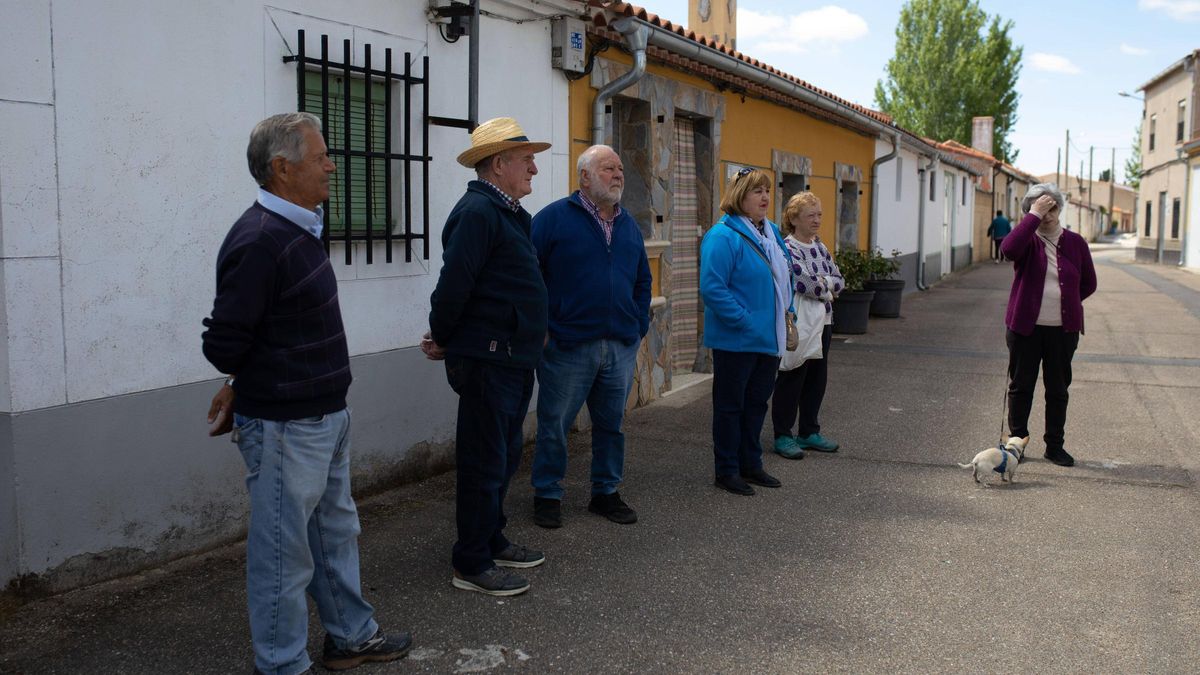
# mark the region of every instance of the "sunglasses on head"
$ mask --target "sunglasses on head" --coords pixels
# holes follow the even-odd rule
[[[751,173],[754,169],[750,167],[744,167],[737,172],[736,177],[739,178],[743,177]]]

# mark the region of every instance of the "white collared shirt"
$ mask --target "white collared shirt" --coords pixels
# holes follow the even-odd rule
[[[258,191],[257,202],[265,208],[275,213],[320,239],[323,231],[323,207],[318,205],[315,211],[311,211],[282,198],[260,187]]]

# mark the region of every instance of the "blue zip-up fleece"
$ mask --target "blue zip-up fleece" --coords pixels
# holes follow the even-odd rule
[[[471,181],[464,195],[451,211],[442,234],[443,264],[437,286],[432,294],[429,322],[433,340],[449,354],[492,361],[505,366],[533,369],[539,361],[547,330],[547,293],[530,236],[531,218],[526,211],[513,212],[493,190],[480,181]]]
[[[761,353],[775,355],[779,353],[776,335],[776,299],[773,275],[768,263],[750,247],[766,253],[757,243],[757,237],[740,217],[725,215],[704,236],[701,246],[700,292],[705,305],[704,343],[706,347],[728,351]],[[767,219],[767,225],[790,264],[790,255],[777,227]],[[744,232],[754,243],[748,242],[730,228]]]
[[[578,191],[543,208],[532,220],[532,236],[549,296],[549,329],[551,337],[559,344],[581,343],[601,339],[613,339],[629,345],[645,335],[648,329],[651,294],[651,275],[642,235],[635,220],[624,209],[614,223],[611,246],[606,241],[601,227],[579,200]]]

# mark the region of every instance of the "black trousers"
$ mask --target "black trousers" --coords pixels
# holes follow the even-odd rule
[[[993,260],[1001,260],[1002,258],[1000,250],[1002,244],[1003,238],[992,238],[992,252],[991,256]]]
[[[476,575],[492,567],[494,555],[504,550],[510,543],[503,532],[507,522],[503,504],[512,477],[518,469],[523,445],[522,426],[531,399],[534,377],[534,370],[502,367],[487,361],[448,355],[445,362],[449,384],[459,396],[456,443],[456,520],[458,536],[452,552],[452,567],[465,575]]]
[[[1047,450],[1063,449],[1067,407],[1069,398],[1068,391],[1072,378],[1071,362],[1079,340],[1079,332],[1066,332],[1059,326],[1038,326],[1030,336],[1023,336],[1007,329],[1006,340],[1009,351],[1008,375],[1009,379],[1008,397],[1010,434],[1019,437],[1029,436],[1028,422],[1039,369],[1041,370],[1045,390],[1046,424],[1044,439]]]
[[[758,353],[736,352],[713,349],[713,431],[715,475],[719,477],[750,473],[762,469],[762,449],[760,437],[780,359],[776,356]]]
[[[790,435],[793,426],[799,416],[798,435],[802,437],[820,432],[818,417],[826,390],[828,367],[828,360],[832,331],[831,326],[825,325],[822,334],[822,358],[805,361],[802,365],[794,369],[778,372],[772,402],[772,421],[775,438]]]

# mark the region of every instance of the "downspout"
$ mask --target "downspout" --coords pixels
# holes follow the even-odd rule
[[[471,4],[472,12],[470,17],[469,32],[468,112],[469,130],[473,132],[479,121],[479,41],[480,19],[480,0],[474,0]]]
[[[1181,210],[1182,232],[1180,243],[1180,254],[1178,264],[1179,267],[1186,267],[1188,236],[1191,225],[1189,215],[1190,186],[1192,171],[1192,167],[1185,157],[1184,169],[1185,171],[1185,188],[1183,194]],[[1181,155],[1185,153],[1181,149]]]
[[[918,290],[924,291],[928,290],[925,280],[925,269],[926,265],[924,247],[925,204],[927,200],[927,188],[930,171],[934,169],[938,161],[938,154],[931,155],[929,164],[919,170],[921,178],[920,185],[918,220],[918,262],[916,284]]]
[[[900,150],[900,132],[896,131],[893,136],[891,152],[874,160],[871,167],[871,228],[869,232],[869,250],[873,251],[877,248],[878,232],[879,192],[877,183],[878,173],[878,167],[883,163],[891,160],[897,156]]]
[[[592,144],[601,144],[605,143],[605,111],[607,102],[617,93],[640,80],[644,76],[647,62],[646,50],[649,33],[649,25],[629,17],[614,21],[612,27],[622,34],[633,55],[633,66],[630,71],[610,82],[598,92],[593,104]]]

